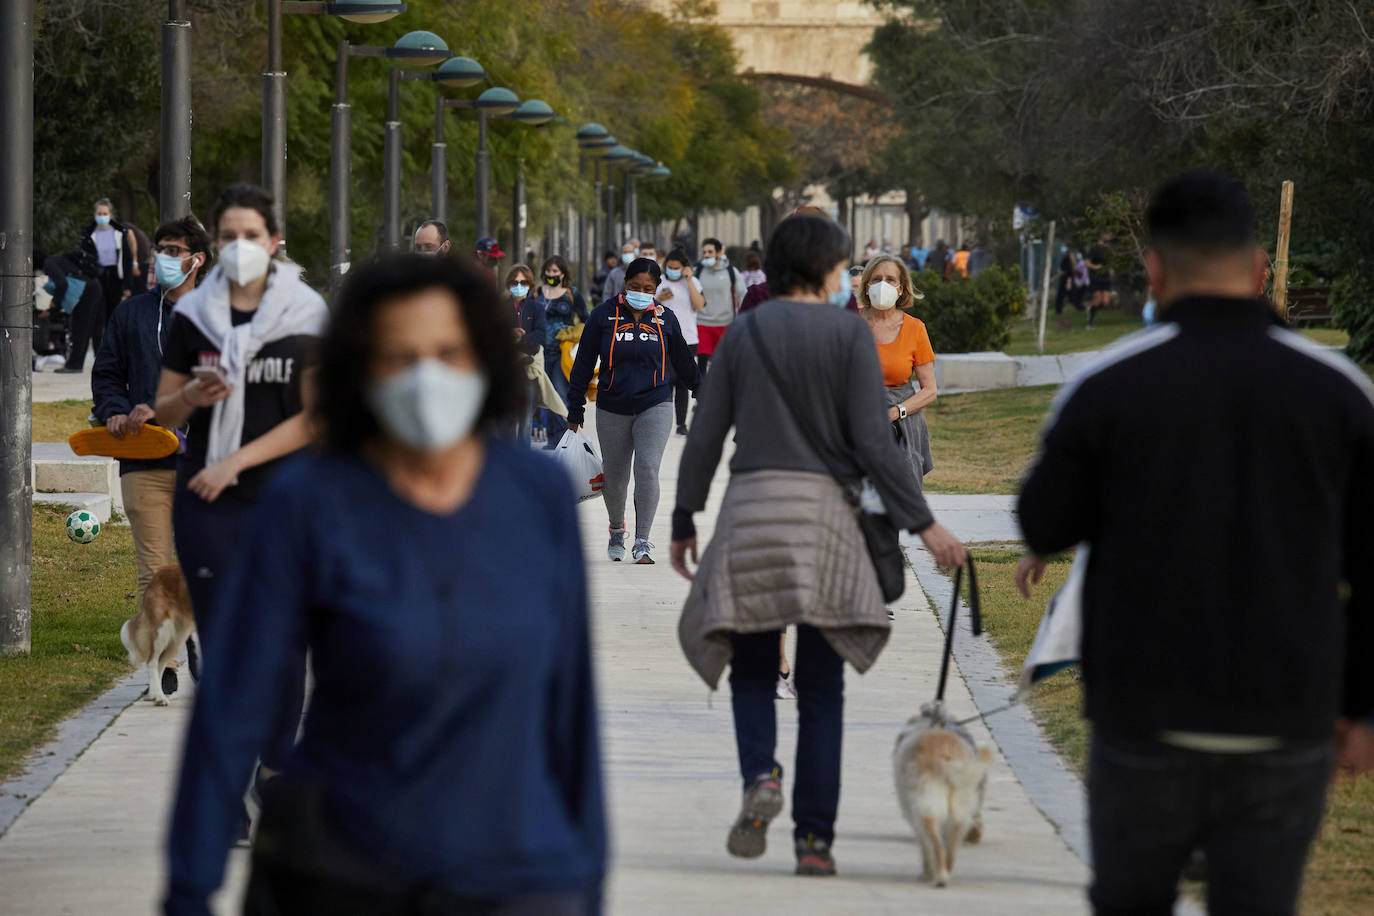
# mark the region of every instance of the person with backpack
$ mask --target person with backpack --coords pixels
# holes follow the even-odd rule
[[[694,270],[707,304],[697,313],[698,337],[697,363],[702,374],[706,373],[710,358],[726,329],[734,318],[747,291],[743,276],[735,270],[718,239],[708,238],[703,242],[701,259]]]
[[[569,341],[577,341],[588,318],[588,308],[584,297],[572,285],[569,268],[565,259],[558,255],[552,255],[546,259],[541,268],[536,300],[543,309],[546,317],[545,334],[543,342],[546,373],[561,398],[566,402],[568,398],[568,376],[563,372],[562,343]],[[567,429],[567,425],[561,416],[551,413],[547,416],[548,449],[555,449]]]

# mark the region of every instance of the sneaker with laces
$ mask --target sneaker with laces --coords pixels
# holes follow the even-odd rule
[[[771,772],[758,776],[745,792],[740,812],[727,837],[727,849],[731,855],[743,858],[757,858],[766,851],[766,833],[770,822],[781,812],[783,804],[779,772],[776,768]]]
[[[617,528],[609,528],[610,534],[608,549],[608,556],[611,561],[616,562],[623,561],[626,555],[625,541],[626,531],[624,527]]]
[[[790,671],[785,675],[779,671],[775,694],[777,699],[797,699],[795,687],[794,673]]]
[[[676,430],[676,434],[680,437],[688,437],[688,427],[684,424],[679,424]]]
[[[836,872],[836,864],[827,842],[812,835],[801,838],[797,838],[794,845],[797,862],[795,874],[802,876],[834,876]]]
[[[642,565],[651,565],[655,562],[651,556],[651,551],[654,545],[649,542],[646,538],[636,538],[633,545],[631,553],[634,563]]]

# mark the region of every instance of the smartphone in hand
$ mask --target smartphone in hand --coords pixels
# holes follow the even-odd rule
[[[214,383],[228,385],[228,381],[227,377],[217,364],[216,366],[198,366],[192,367],[192,373],[195,378],[207,385]]]

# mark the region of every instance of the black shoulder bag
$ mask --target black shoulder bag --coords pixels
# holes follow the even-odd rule
[[[819,441],[806,419],[793,405],[788,397],[780,375],[757,327],[757,313],[748,316],[746,322],[755,348],[766,371],[795,422],[806,439],[812,444],[813,450],[843,490],[846,498],[853,510],[877,576],[884,602],[891,603],[902,596],[905,586],[905,560],[899,543],[898,532],[889,515],[871,513],[864,510],[855,487],[835,472],[818,446]]]

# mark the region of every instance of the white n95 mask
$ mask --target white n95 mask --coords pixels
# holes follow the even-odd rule
[[[238,239],[221,248],[219,252],[219,261],[227,278],[240,286],[251,284],[265,275],[270,264],[271,256],[267,249],[247,239]]]
[[[899,296],[899,291],[897,287],[884,281],[879,281],[870,284],[867,289],[869,303],[874,309],[885,310],[891,309],[896,306]]]
[[[488,388],[487,378],[479,371],[454,369],[435,359],[423,359],[406,371],[387,379],[371,383],[366,392],[367,401],[382,428],[399,442],[423,452],[441,451],[457,443],[471,432],[484,404]]]

